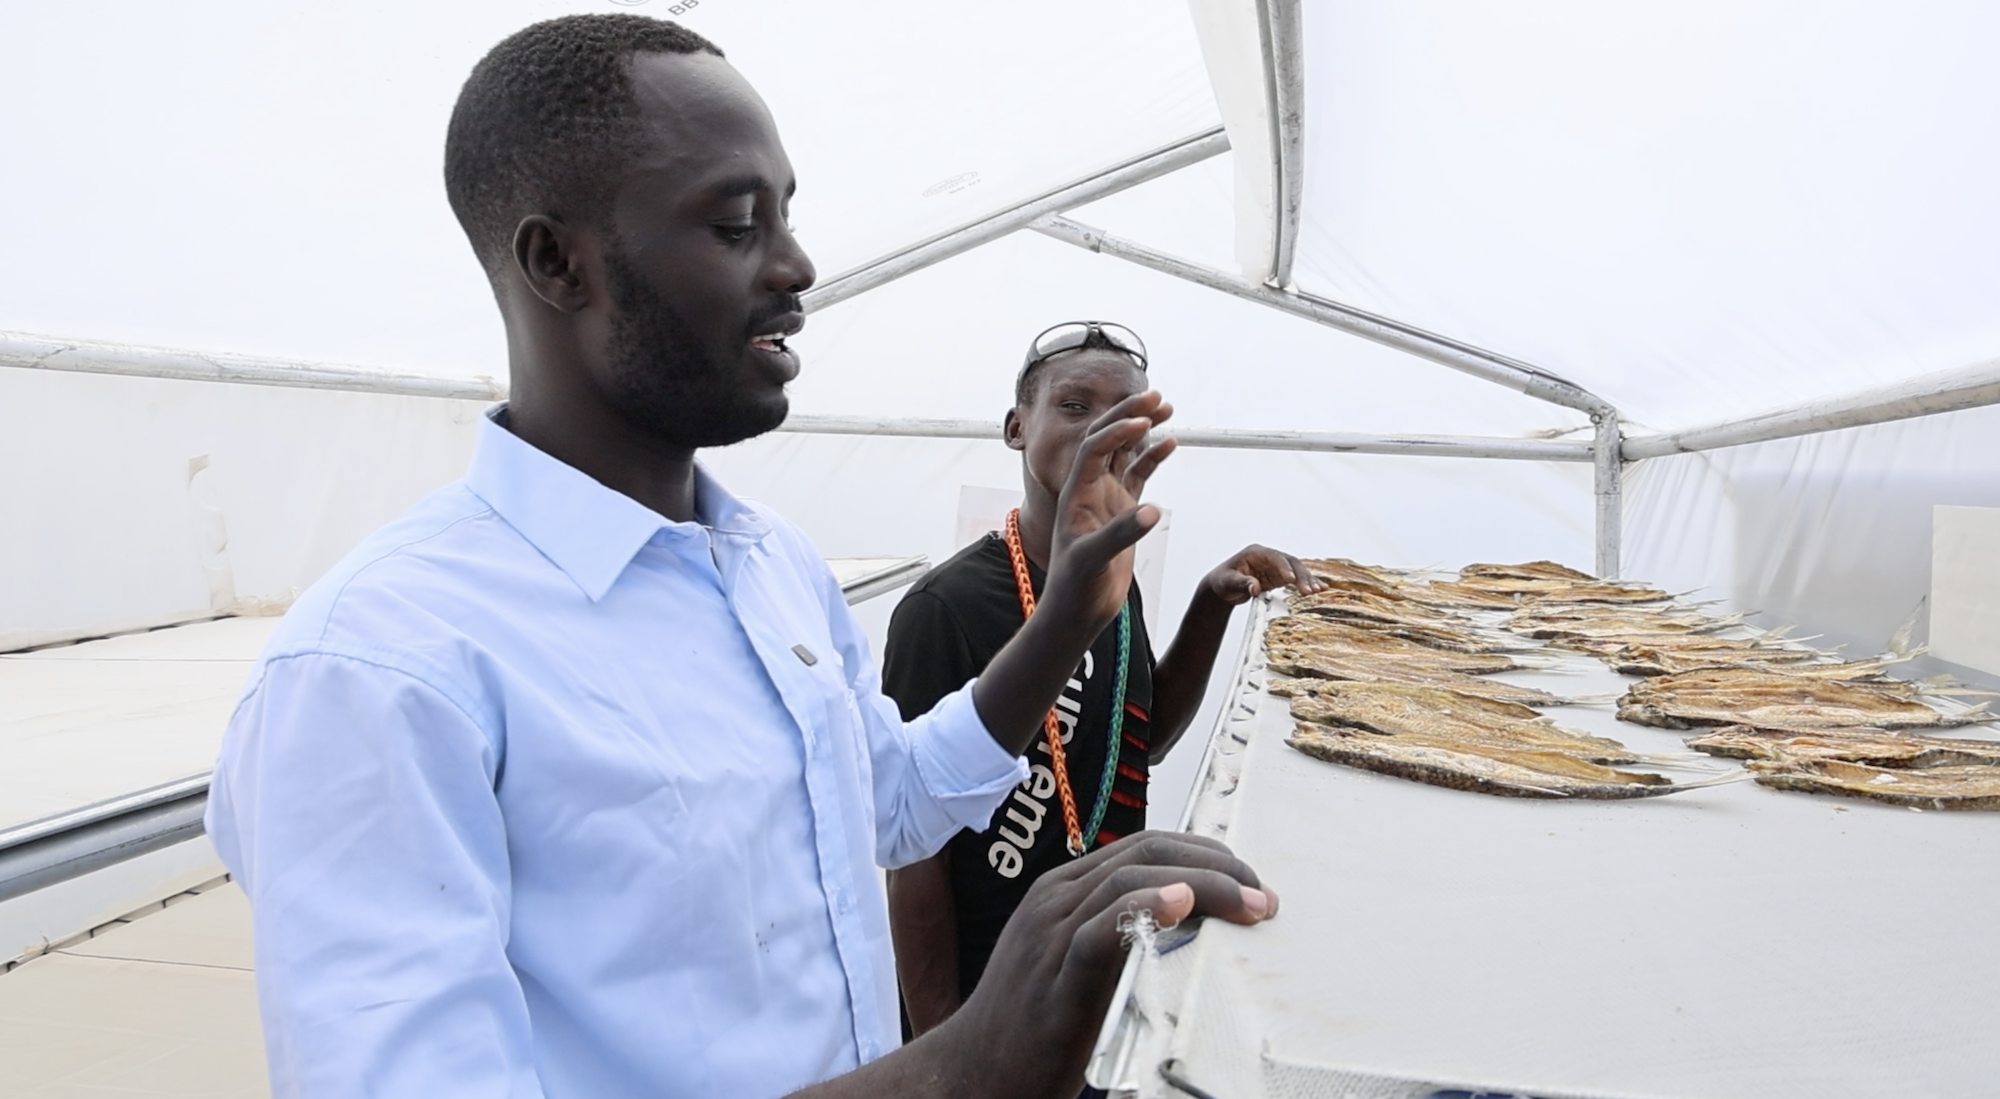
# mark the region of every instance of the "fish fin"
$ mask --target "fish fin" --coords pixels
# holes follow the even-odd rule
[[[1715,775],[1709,778],[1691,782],[1675,784],[1676,789],[1697,789],[1731,784],[1753,779],[1754,773],[1746,769],[1739,768],[1734,771]]]
[[[1885,647],[1886,652],[1897,655],[1902,655],[1913,650],[1913,635],[1920,617],[1927,603],[1928,594],[1920,598],[1916,606],[1909,615],[1890,637]]]

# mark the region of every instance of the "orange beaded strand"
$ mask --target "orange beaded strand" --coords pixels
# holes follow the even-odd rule
[[[1067,836],[1068,849],[1072,856],[1081,856],[1085,850],[1081,824],[1067,770],[1065,748],[1062,741],[1057,713],[1052,706],[1044,720],[1044,730],[1060,800]],[[1005,536],[1025,621],[1035,611],[1035,597],[1018,526],[1019,508],[1014,508],[1006,517]]]

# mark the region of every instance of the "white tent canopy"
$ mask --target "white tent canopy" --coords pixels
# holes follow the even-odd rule
[[[441,136],[459,81],[492,42],[538,17],[621,8],[680,19],[718,41],[772,104],[802,182],[795,212],[826,289],[804,337],[797,426],[996,418],[1027,336],[1061,318],[1111,316],[1143,333],[1189,437],[1229,443],[1231,432],[1315,432],[1307,444],[1462,435],[1586,459],[1595,399],[1636,458],[1648,437],[1898,384],[1935,392],[1935,372],[1984,368],[2000,351],[2000,130],[1989,119],[2000,81],[1988,59],[2000,17],[1989,5],[1706,4],[1639,10],[1580,3],[1378,5],[1251,0],[823,4],[794,0],[584,3],[17,5],[0,14],[9,49],[0,131],[15,168],[0,180],[18,220],[1,244],[0,329],[39,336],[505,382],[502,338],[484,282],[442,198]],[[462,468],[477,407],[471,401],[0,370],[0,434],[15,473],[0,490],[14,536],[0,544],[0,633],[68,629],[216,605],[219,567],[234,599],[278,598],[310,582],[364,532]],[[1928,590],[1928,506],[1999,502],[1990,408],[1626,465],[1623,571],[1759,609],[1845,640],[1878,646]],[[1568,462],[1189,448],[1155,482],[1175,516],[1167,601],[1245,540],[1408,565],[1548,556],[1587,566],[1595,555],[1592,465]],[[831,553],[948,552],[958,487],[1014,483],[1013,458],[989,441],[791,432],[712,454],[731,484],[790,513]],[[949,257],[834,302],[841,276],[929,241]],[[1526,368],[1590,396],[1554,404],[1438,364],[1440,358],[1493,377]],[[124,351],[47,357],[48,343],[8,340],[10,365],[146,360]]]

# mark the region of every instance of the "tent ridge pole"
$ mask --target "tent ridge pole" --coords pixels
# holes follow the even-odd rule
[[[394,372],[331,364],[255,358],[97,342],[63,340],[18,333],[0,332],[0,367],[327,390],[488,401],[505,399],[506,384],[484,376],[440,376]]]
[[[1058,215],[1049,215],[1034,222],[1030,228],[1059,240],[1275,308],[1472,375],[1535,398],[1592,415],[1618,416],[1610,402],[1540,368],[1385,317],[1326,299],[1251,282],[1226,272],[1164,253]]]
[[[1024,228],[1039,217],[1089,203],[1226,152],[1230,148],[1226,134],[1219,125],[1166,146],[882,256],[821,282],[802,296],[803,308],[810,313],[910,274]]]
[[[2000,404],[2000,359],[1928,374],[1892,385],[1761,413],[1750,417],[1668,433],[1627,438],[1622,445],[1622,455],[1631,461],[1788,438]]]
[[[1209,428],[1181,428],[1169,432],[1182,447],[1329,453],[1389,454],[1539,461],[1593,462],[1598,448],[1581,442],[1494,437]],[[975,419],[892,418],[798,413],[789,417],[777,430],[785,433],[988,440],[1001,437],[998,421]]]

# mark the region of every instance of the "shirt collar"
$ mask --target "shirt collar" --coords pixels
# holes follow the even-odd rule
[[[658,535],[674,540],[698,538],[706,531],[758,541],[770,530],[767,521],[725,489],[697,463],[695,471],[696,522],[677,523],[525,442],[502,425],[507,405],[501,404],[488,411],[480,424],[476,449],[465,483],[578,586],[593,602],[601,600],[643,547]]]

